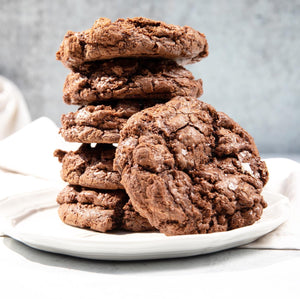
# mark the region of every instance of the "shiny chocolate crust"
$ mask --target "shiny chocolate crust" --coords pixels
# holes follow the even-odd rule
[[[60,60],[68,68],[75,69],[87,62],[119,58],[157,58],[172,59],[181,64],[185,64],[197,62],[208,55],[208,45],[205,35],[188,26],[179,26],[170,24],[141,17],[136,18],[118,19],[114,22],[106,18],[101,18],[97,20],[91,28],[85,31],[79,32],[68,31],[65,36],[56,55],[57,60]]]
[[[167,235],[195,234],[225,231],[249,225],[260,219],[266,203],[261,195],[262,189],[268,179],[268,172],[265,163],[260,159],[259,154],[253,139],[245,130],[224,113],[218,112],[210,105],[192,97],[177,97],[164,104],[160,104],[137,113],[131,117],[121,131],[121,135],[114,162],[114,169],[120,173],[122,177],[121,182],[129,196],[135,210],[149,221],[151,225]]]

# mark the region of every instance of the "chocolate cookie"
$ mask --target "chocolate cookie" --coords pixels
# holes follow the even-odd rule
[[[218,112],[211,106],[194,98],[188,98],[177,97],[166,103],[146,109],[132,116],[122,130],[114,164],[114,168],[122,175],[122,182],[131,200],[133,207],[155,227],[167,235],[172,235],[206,233],[229,230],[252,224],[259,219],[266,204],[261,194],[262,189],[268,179],[268,173],[265,163],[260,159],[258,151],[252,137],[242,128],[224,113]]]
[[[122,99],[156,99],[156,98],[168,100],[175,96],[190,96],[199,97],[202,93],[202,79],[195,80],[191,72],[180,66],[176,62],[169,60],[147,60],[125,59],[114,59],[116,60],[103,61],[84,65],[84,69],[79,72],[71,72],[67,77],[64,85],[63,96],[65,104],[86,105],[98,101]]]
[[[128,231],[137,232],[149,231],[154,229],[145,218],[141,217],[133,208],[129,200],[128,196],[124,190],[105,190],[91,189],[79,186],[68,185],[57,195],[57,202],[62,206],[59,210],[60,219],[67,224],[75,226],[89,228],[103,232],[114,229],[123,229]]]
[[[68,185],[57,195],[57,203],[61,204],[66,203],[73,203],[92,204],[96,206],[99,206],[105,209],[116,209],[121,211],[123,207],[129,200],[128,196],[124,190],[107,190],[93,189],[80,186],[72,185]]]
[[[104,232],[118,228],[122,224],[123,207],[128,200],[127,194],[122,190],[95,190],[86,188],[79,186],[74,186],[68,185],[57,195],[57,201],[60,205],[58,212],[61,219],[64,223],[74,226],[84,228],[90,228],[97,231]]]
[[[106,103],[95,106],[91,105],[82,107],[76,112],[71,112],[62,116],[61,119],[62,127],[59,131],[65,140],[69,142],[92,143],[117,143],[119,139],[119,133],[122,128],[130,116],[145,108],[150,107],[162,102],[161,100],[150,100],[145,101],[133,100],[127,100],[111,102],[110,105]]]
[[[91,188],[104,189],[123,189],[123,187],[120,183],[120,176],[118,172],[113,171],[113,161],[115,153],[115,146],[104,144],[97,144],[94,148],[89,144],[84,144],[76,151],[67,152],[60,150],[56,150],[54,154],[62,164],[61,176],[63,180],[73,185],[78,185]]]
[[[104,232],[112,230],[118,227],[118,223],[117,222],[118,216],[115,211],[116,210],[104,209],[101,207],[90,204],[72,203],[64,203],[59,206],[58,211],[59,216],[64,223],[74,226],[82,228],[89,228],[100,232]]]
[[[164,23],[160,21],[156,21],[141,17],[134,18],[119,19],[114,22],[106,18],[101,18],[96,21],[91,29],[81,32],[76,32],[68,31],[64,38],[59,50],[56,54],[56,58],[61,61],[67,67],[74,69],[87,62],[117,58],[133,57],[136,58],[146,57],[170,59],[176,60],[181,64],[193,63],[199,61],[208,55],[208,47],[205,35],[187,26],[183,27]]]

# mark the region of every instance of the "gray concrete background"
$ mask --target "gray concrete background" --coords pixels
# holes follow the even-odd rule
[[[26,0],[22,1],[0,0],[0,74],[14,81],[24,94],[33,119],[43,115],[50,117],[59,125],[61,114],[75,110],[75,106],[68,106],[62,102],[62,87],[68,71],[55,58],[55,54],[67,30],[79,31],[89,28],[96,19],[103,16],[113,19],[124,17],[143,16],[179,25],[188,25],[206,34],[210,48],[210,55],[204,61],[188,67],[196,78],[201,77],[204,82],[204,94],[202,99],[228,114],[238,122],[253,135],[261,153],[300,153],[300,18],[300,1],[295,0],[219,1],[215,0],[211,1],[180,1],[96,0],[82,1],[78,0],[56,1]]]

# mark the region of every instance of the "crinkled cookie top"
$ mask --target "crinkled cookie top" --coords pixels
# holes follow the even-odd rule
[[[180,26],[168,24],[141,17],[136,18],[118,19],[114,22],[106,18],[99,18],[90,29],[80,32],[68,31],[55,57],[61,61],[68,68],[75,69],[86,62],[116,58],[134,57],[174,59],[181,64],[185,64],[197,62],[208,55],[208,44],[205,35],[188,26]]]
[[[210,105],[191,97],[176,97],[169,102],[151,107],[133,115],[121,131],[121,135],[114,162],[114,169],[120,173],[122,178],[121,182],[130,197],[133,207],[155,227],[167,235],[171,235],[205,233],[228,230],[252,224],[259,219],[266,204],[261,194],[262,189],[268,179],[268,173],[265,163],[260,159],[259,154],[253,139],[245,130],[224,113],[218,112]]]

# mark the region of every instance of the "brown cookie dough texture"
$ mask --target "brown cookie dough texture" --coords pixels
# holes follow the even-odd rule
[[[128,201],[128,196],[124,190],[107,190],[93,189],[80,186],[72,185],[68,185],[57,195],[57,203],[61,204],[66,203],[73,203],[92,204],[96,206],[99,206],[105,209],[116,209],[121,210]]]
[[[91,188],[104,189],[124,189],[120,182],[120,174],[113,170],[113,161],[115,154],[115,147],[107,144],[97,144],[94,148],[89,144],[84,144],[76,151],[67,152],[60,150],[56,150],[54,154],[62,164],[61,176],[63,180],[73,185],[78,185]]]
[[[207,233],[234,229],[252,224],[259,219],[266,204],[261,194],[262,189],[268,179],[268,173],[265,163],[260,159],[259,154],[252,137],[226,114],[218,112],[211,106],[194,98],[185,97],[177,97],[166,103],[146,109],[132,116],[121,131],[121,137],[115,158],[114,167],[122,176],[122,182],[131,200],[134,209],[160,231],[168,235]]]
[[[58,212],[61,219],[65,224],[83,228],[90,228],[97,231],[104,232],[116,229],[123,229],[128,231],[137,232],[150,231],[154,229],[145,218],[141,217],[136,211],[134,211],[130,202],[128,196],[124,190],[105,190],[91,189],[79,186],[68,185],[57,195],[57,201],[60,205]]]
[[[91,29],[80,32],[76,32],[68,31],[64,38],[59,50],[56,54],[56,58],[61,61],[68,68],[75,69],[87,62],[117,58],[124,58],[128,57],[141,58],[157,58],[172,59],[177,61],[181,64],[185,64],[197,62],[208,55],[208,47],[205,35],[187,26],[170,25],[160,21],[156,21],[141,17],[134,18],[119,19],[114,22],[106,18],[101,18],[96,21]]]
[[[62,115],[61,120],[62,126],[60,132],[64,139],[69,142],[92,143],[108,143],[110,144],[119,142],[119,133],[130,116],[144,109],[156,105],[154,104],[165,102],[161,100],[152,100],[150,99],[145,101],[139,100],[129,100],[115,101],[110,104],[107,103],[94,106],[92,105],[82,107],[78,109],[78,111]]]
[[[175,96],[190,96],[199,97],[202,93],[202,79],[195,80],[191,72],[180,66],[176,62],[169,60],[147,60],[125,59],[114,59],[116,60],[103,61],[86,65],[80,72],[71,72],[67,77],[64,85],[63,96],[65,104],[84,105],[99,101],[122,99],[153,99],[158,98],[168,100]]]
[[[154,231],[155,229],[149,222],[146,218],[142,217],[139,213],[134,210],[131,202],[129,199],[129,201],[123,208],[123,216],[122,220],[121,229],[127,230],[128,231],[137,232]]]
[[[63,222],[69,225],[84,228],[89,228],[97,231],[104,232],[118,228],[122,222],[123,206],[128,200],[127,194],[121,190],[95,190],[89,189],[79,186],[72,186],[68,185],[57,195],[57,201],[60,205],[58,211],[60,217]]]
[[[105,210],[98,206],[91,205],[87,204],[75,203],[64,203],[59,206],[58,211],[59,216],[64,223],[74,226],[82,228],[88,228],[96,231],[103,232],[109,231],[115,229],[117,226],[116,220],[117,216],[114,210]]]

